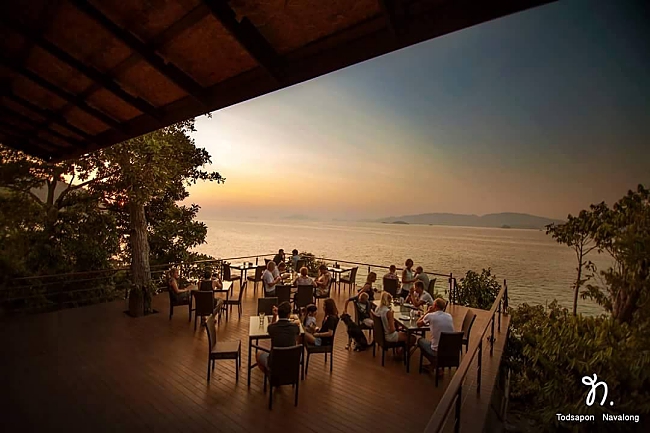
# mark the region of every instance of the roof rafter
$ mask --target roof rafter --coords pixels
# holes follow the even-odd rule
[[[205,105],[203,94],[205,89],[192,78],[176,66],[167,62],[138,38],[112,21],[92,5],[85,0],[69,0],[73,5],[111,33],[124,44],[132,50],[137,53],[156,70],[199,102]]]
[[[121,123],[108,115],[88,105],[84,99],[61,88],[28,69],[5,58],[0,58],[0,65],[1,65],[28,79],[43,88],[72,104],[83,111],[101,121],[107,125],[121,132],[124,132]]]
[[[270,44],[248,18],[244,17],[238,22],[234,10],[230,8],[226,2],[219,0],[203,0],[210,10],[211,14],[216,18],[251,56],[272,76],[280,82],[283,74],[282,67],[282,59]]]
[[[22,122],[26,123],[34,127],[35,131],[39,131],[43,130],[47,133],[60,139],[73,146],[78,147],[85,147],[85,143],[82,142],[74,138],[61,133],[55,130],[43,127],[43,123],[40,123],[37,121],[13,110],[7,107],[3,107],[2,112],[7,114],[16,118]]]
[[[0,22],[7,27],[19,34],[31,43],[50,53],[54,57],[76,70],[108,90],[128,104],[136,108],[140,111],[153,117],[159,120],[160,116],[153,106],[143,99],[134,96],[127,92],[108,75],[103,73],[92,67],[88,66],[57,46],[36,33],[26,30],[21,26],[5,18],[0,18]]]
[[[50,152],[54,152],[58,153],[57,150],[64,147],[57,145],[39,137],[29,136],[29,133],[21,129],[15,125],[0,118],[0,126],[5,134],[9,134],[24,143],[27,143],[47,151]]]
[[[53,155],[41,146],[37,146],[17,136],[13,133],[5,131],[3,126],[0,124],[0,135],[4,136],[5,138],[0,137],[0,143],[12,148],[42,159],[46,161],[49,161],[53,159],[59,158],[59,154],[55,152]]]

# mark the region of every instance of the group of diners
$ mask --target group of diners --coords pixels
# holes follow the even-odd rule
[[[316,296],[324,296],[327,292],[332,278],[325,264],[320,265],[318,272],[318,277],[314,279],[308,276],[308,267],[301,267],[298,275],[289,283],[284,282],[292,275],[286,271],[286,265],[283,260],[278,266],[275,261],[269,261],[265,270],[262,275],[262,279],[265,296],[271,296],[275,295],[275,286],[287,284],[296,287],[305,285],[314,287]]]
[[[300,315],[293,315],[291,303],[285,301],[273,307],[273,315],[267,330],[271,340],[271,348],[291,347],[300,344],[311,346],[333,346],[333,340],[339,321],[338,311],[334,299],[326,298],[323,303],[324,317],[320,327],[316,326],[317,307],[312,304],[303,309]],[[270,366],[270,352],[259,351],[256,356],[257,366],[266,374]],[[299,322],[302,322],[304,333],[301,337]]]
[[[200,291],[213,291],[223,289],[223,283],[217,274],[213,274],[210,270],[206,270],[203,275],[203,278],[198,281],[198,287],[192,284],[188,284],[182,288],[180,286],[180,270],[177,268],[173,268],[168,272],[167,284],[171,302],[175,305],[186,305],[189,303],[191,290],[196,289]],[[224,299],[215,293],[214,297],[215,299],[214,310],[216,314],[223,308]]]

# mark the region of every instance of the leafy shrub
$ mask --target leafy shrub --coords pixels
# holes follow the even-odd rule
[[[323,261],[316,259],[315,255],[309,252],[301,252],[300,254],[301,258],[305,260],[305,265],[308,269],[308,276],[314,277],[318,275],[318,270],[319,266],[323,264],[327,265],[327,263]]]
[[[511,409],[525,411],[543,430],[554,431],[567,429],[575,431],[633,431],[639,424],[602,422],[602,413],[640,415],[641,423],[650,413],[650,339],[640,331],[606,316],[594,317],[574,316],[554,301],[548,307],[523,305],[511,311],[510,332],[504,361],[511,369]],[[582,377],[595,375],[609,386],[605,406],[600,406],[602,390],[591,407],[585,404],[586,395],[590,388],[582,384]],[[558,414],[595,414],[596,423],[560,423],[557,419]]]
[[[491,268],[483,269],[480,275],[472,270],[467,271],[466,276],[457,283],[456,290],[457,297],[456,302],[461,305],[479,309],[490,310],[501,288],[501,287],[495,276],[491,274]]]

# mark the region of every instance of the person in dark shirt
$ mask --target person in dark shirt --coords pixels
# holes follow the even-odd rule
[[[305,333],[305,340],[308,344],[316,346],[328,346],[333,344],[334,333],[337,327],[339,321],[338,312],[335,301],[332,298],[324,299],[323,306],[325,314],[321,327],[316,329],[316,332],[312,334],[308,333]]]
[[[278,266],[280,263],[285,261],[285,254],[283,249],[279,249],[279,253],[274,256],[273,260]]]
[[[267,331],[271,339],[271,347],[291,347],[296,345],[298,337],[300,333],[300,328],[298,324],[290,321],[289,317],[292,309],[289,302],[283,302],[278,306],[273,308],[273,316],[272,323],[268,325]],[[270,353],[264,352],[258,352],[256,357],[258,366],[262,372],[267,373],[269,366],[269,359]]]

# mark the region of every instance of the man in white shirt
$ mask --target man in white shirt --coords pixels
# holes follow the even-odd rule
[[[424,285],[425,290],[429,290],[428,289],[430,282],[428,275],[424,272],[422,266],[418,266],[416,269],[416,279],[421,281]]]
[[[443,311],[445,307],[446,303],[443,299],[437,298],[429,309],[427,314],[418,320],[417,324],[420,328],[425,325],[429,326],[431,334],[431,339],[430,341],[425,338],[420,338],[418,341],[418,346],[428,358],[436,357],[441,332],[455,332],[453,325],[453,319],[451,315]]]
[[[262,276],[263,283],[265,295],[275,295],[275,286],[281,281],[281,277],[276,267],[275,262],[271,261],[267,264],[267,268],[264,272]]]

